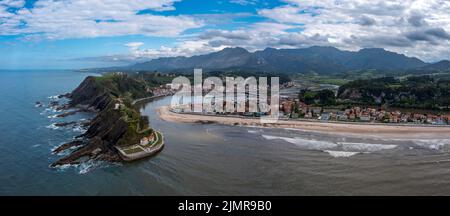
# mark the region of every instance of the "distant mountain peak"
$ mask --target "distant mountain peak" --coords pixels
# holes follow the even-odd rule
[[[220,51],[207,54],[181,58],[161,58],[138,64],[129,67],[130,70],[142,70],[167,72],[190,71],[194,68],[202,68],[205,70],[238,70],[261,71],[287,73],[305,73],[313,71],[319,73],[338,73],[353,70],[378,69],[381,70],[403,70],[419,68],[428,65],[419,59],[388,51],[382,48],[365,48],[356,52],[340,50],[334,47],[328,46],[313,46],[308,48],[294,49],[277,49],[269,47],[261,51],[251,52],[241,47],[232,47],[226,48]]]
[[[241,53],[249,53],[249,51],[244,48],[240,47],[229,47],[225,48],[218,52],[226,52]]]
[[[431,70],[446,71],[450,71],[450,61],[448,60],[444,60],[431,64],[429,64],[421,68],[422,69],[427,70]]]
[[[383,48],[364,48],[358,51],[361,52],[390,52],[388,51]]]

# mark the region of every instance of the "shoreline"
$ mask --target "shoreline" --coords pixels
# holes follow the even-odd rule
[[[254,119],[229,116],[213,116],[207,115],[185,114],[171,112],[168,106],[163,106],[156,109],[161,119],[171,122],[188,123],[211,123],[236,126],[247,126],[284,129],[296,129],[314,132],[342,135],[355,136],[359,136],[364,135],[370,137],[400,139],[450,139],[450,127],[442,126],[403,125],[386,125],[365,123],[323,122],[306,121],[280,120],[276,123],[271,124],[263,123],[257,118]]]
[[[148,100],[152,100],[165,97],[168,96],[170,96],[170,94],[166,94],[168,95],[156,95],[148,97],[140,98],[136,99],[132,101],[132,105],[135,105],[139,103],[144,102]]]

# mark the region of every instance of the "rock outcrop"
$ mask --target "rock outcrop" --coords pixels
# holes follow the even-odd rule
[[[145,92],[144,86],[138,81],[132,79],[125,75],[111,75],[108,77],[88,77],[71,93],[66,96],[71,100],[66,108],[72,109],[75,108],[85,111],[93,111],[97,112],[97,116],[90,122],[86,132],[78,137],[76,141],[62,145],[58,150],[58,152],[77,146],[81,146],[69,155],[62,158],[52,164],[52,167],[68,164],[76,164],[88,160],[92,160],[121,161],[117,151],[114,146],[119,145],[134,144],[140,140],[136,128],[146,128],[148,125],[148,121],[141,117],[139,111],[129,105],[123,104],[124,98],[130,95],[130,92],[122,89],[125,79],[125,83],[133,86],[133,91],[139,92],[140,91]],[[121,108],[117,109],[116,104],[121,104]],[[131,95],[132,99],[134,95]]]

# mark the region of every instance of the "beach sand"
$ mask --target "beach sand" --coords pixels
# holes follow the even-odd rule
[[[160,118],[166,121],[184,123],[212,123],[228,125],[235,125],[260,127],[275,128],[294,129],[332,134],[339,134],[341,135],[374,137],[396,139],[450,139],[450,126],[439,126],[401,125],[393,125],[354,123],[329,123],[309,121],[280,120],[276,123],[270,124],[262,124],[259,119],[243,118],[227,116],[210,116],[191,114],[183,114],[171,112],[168,106],[161,106],[157,111],[160,116]]]

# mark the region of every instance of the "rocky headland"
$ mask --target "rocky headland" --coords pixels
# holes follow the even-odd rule
[[[139,111],[132,103],[135,99],[154,96],[146,80],[133,77],[126,74],[110,74],[100,77],[88,77],[72,92],[64,96],[70,101],[66,104],[60,105],[60,109],[67,111],[57,116],[62,118],[80,112],[96,112],[96,117],[86,124],[87,128],[86,132],[71,142],[62,145],[55,149],[53,153],[57,153],[71,149],[75,149],[68,155],[58,160],[51,165],[53,167],[69,164],[77,164],[89,160],[100,160],[113,162],[122,161],[116,148],[117,146],[124,147],[138,143],[145,136],[153,130],[149,126],[148,118],[140,115]]]

